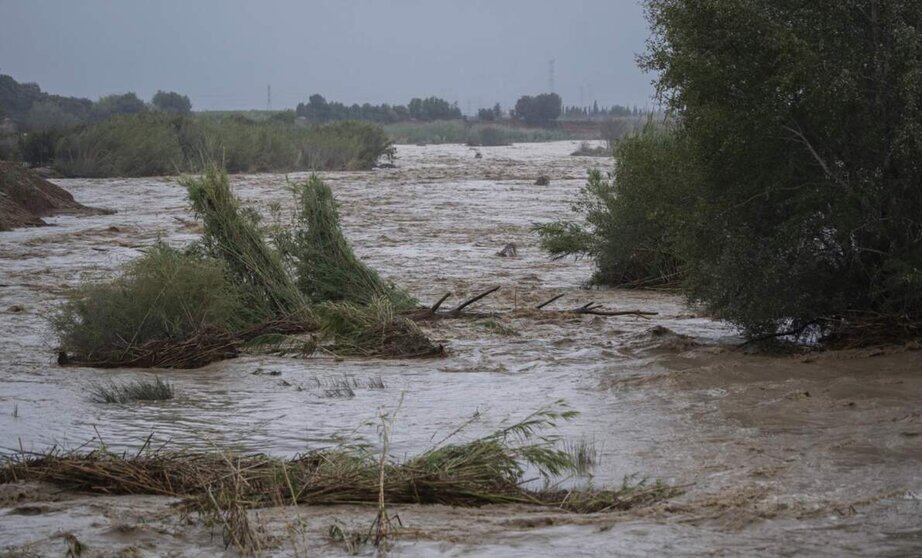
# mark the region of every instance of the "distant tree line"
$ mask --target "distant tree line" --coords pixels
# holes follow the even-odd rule
[[[437,97],[414,98],[406,105],[393,105],[387,104],[373,105],[368,103],[347,105],[343,103],[327,100],[320,94],[310,95],[308,103],[298,103],[295,115],[314,123],[354,120],[370,121],[385,124],[412,121],[429,122],[443,120],[460,120],[465,118],[456,104]],[[635,116],[642,114],[638,108],[619,105],[600,108],[597,102],[591,107],[563,107],[561,97],[555,93],[544,93],[533,96],[526,95],[519,98],[512,110],[505,115],[499,102],[492,107],[480,108],[477,113],[477,120],[490,122],[501,121],[504,116],[524,122],[530,126],[550,126],[562,116],[570,118],[612,117]]]
[[[596,117],[619,117],[640,116],[645,113],[635,105],[631,107],[616,104],[609,107],[600,107],[597,101],[594,101],[592,106],[566,106],[563,110],[563,117],[571,119],[586,119]]]
[[[0,114],[11,119],[20,130],[41,131],[66,128],[87,123],[100,122],[116,115],[134,114],[149,111],[158,111],[179,114],[187,114],[191,112],[192,105],[188,97],[174,92],[157,91],[148,105],[133,92],[104,96],[94,102],[89,99],[56,95],[45,93],[36,83],[20,83],[8,75],[0,75]]]
[[[438,97],[414,98],[406,105],[393,105],[387,104],[373,105],[368,103],[347,105],[336,101],[328,102],[320,93],[309,96],[308,103],[298,103],[295,114],[312,122],[320,123],[350,120],[361,120],[382,123],[391,123],[412,120],[427,121],[463,119],[462,114],[456,103],[451,103]]]

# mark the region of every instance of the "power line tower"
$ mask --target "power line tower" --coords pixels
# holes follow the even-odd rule
[[[271,84],[267,84],[267,111],[271,111]]]
[[[549,73],[548,74],[548,85],[550,93],[554,93],[555,89],[554,69],[555,63],[555,59],[550,59],[548,62]]]

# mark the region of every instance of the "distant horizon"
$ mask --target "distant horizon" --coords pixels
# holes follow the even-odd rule
[[[142,95],[135,91],[124,90],[105,93],[96,98],[71,95],[46,89],[41,83],[19,79],[14,75],[6,72],[0,67],[0,75],[8,75],[21,84],[35,83],[45,94],[69,97],[87,99],[95,102],[101,98],[112,95],[119,95],[133,93],[144,102],[149,104],[153,95],[160,91],[173,91],[160,88],[147,96]],[[193,112],[279,112],[296,109],[297,103],[293,106],[277,107],[205,108],[200,108],[195,105],[195,101],[190,97]],[[644,106],[635,104],[615,102],[611,104],[598,103],[600,108],[609,108],[617,105],[630,108],[634,106],[648,113],[650,104]],[[475,116],[479,108],[492,108],[496,103],[482,107],[475,107],[469,114],[459,103],[459,107],[466,116]],[[563,98],[563,106],[592,107],[593,101],[587,104],[569,103]],[[321,92],[313,92],[322,95],[329,102],[341,102],[348,106],[357,104],[327,97]],[[514,103],[507,105],[500,104],[504,111],[514,108]],[[386,103],[392,105],[406,105],[413,97],[403,102]],[[373,105],[380,105],[386,102],[368,102]],[[418,98],[425,98],[431,95],[417,95]],[[307,103],[309,99],[306,98],[298,103]],[[186,95],[183,91],[174,91],[179,94]],[[533,95],[541,92],[522,94],[525,95]],[[446,98],[447,102],[454,103],[451,99]]]
[[[92,99],[131,91],[147,102],[158,89],[188,95],[196,111],[267,110],[268,85],[272,85],[271,110],[293,109],[314,93],[345,104],[406,104],[411,98],[437,96],[456,104],[467,115],[498,102],[507,109],[521,96],[556,91],[566,105],[654,107],[652,78],[637,68],[634,56],[643,51],[648,29],[639,1],[586,0],[573,6],[523,0],[495,3],[479,0],[465,2],[404,0],[383,5],[370,0],[296,2],[292,0],[275,0],[258,6],[241,0],[205,0],[189,5],[176,0],[139,4],[88,0],[84,2],[0,0],[0,71],[21,82],[35,82],[47,93]]]

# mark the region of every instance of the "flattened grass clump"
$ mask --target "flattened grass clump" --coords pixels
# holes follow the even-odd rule
[[[676,495],[676,490],[661,484],[632,483],[629,479],[618,489],[534,489],[526,487],[526,472],[535,471],[547,480],[576,472],[577,465],[568,453],[557,448],[558,437],[543,435],[544,430],[573,414],[539,411],[520,423],[468,443],[440,445],[406,461],[383,460],[367,448],[345,448],[313,451],[288,460],[256,455],[156,451],[116,455],[102,451],[83,453],[52,452],[41,456],[10,456],[0,469],[0,483],[25,480],[51,482],[69,489],[106,494],[150,494],[186,497],[189,505],[206,510],[229,510],[278,505],[322,505],[379,503],[381,494],[387,504],[439,504],[465,506],[515,503],[548,506],[580,513],[620,510],[648,504]]]
[[[102,366],[130,361],[139,356],[136,350],[150,341],[179,342],[206,331],[219,332],[234,331],[246,326],[251,318],[238,289],[227,280],[226,269],[220,260],[189,255],[163,244],[157,244],[140,257],[126,265],[121,275],[110,281],[89,283],[78,288],[52,319],[52,324],[58,335],[61,350],[67,354],[69,360]]]
[[[397,314],[395,306],[386,297],[373,298],[367,306],[351,303],[326,303],[314,307],[321,322],[321,333],[330,343],[329,349],[336,354],[366,356],[384,356],[402,358],[440,355],[444,348],[435,344],[428,338],[414,321]]]
[[[175,393],[173,385],[156,376],[152,379],[139,379],[122,383],[118,383],[113,381],[92,385],[90,391],[93,401],[99,403],[112,403],[123,404],[135,401],[160,401],[173,399]]]

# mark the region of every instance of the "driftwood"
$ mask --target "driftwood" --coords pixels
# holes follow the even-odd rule
[[[447,299],[447,298],[451,296],[452,292],[447,292],[444,296],[437,301],[429,310],[429,314],[435,314],[439,308]]]
[[[515,243],[507,243],[501,251],[497,252],[496,256],[503,257],[517,257],[517,247]]]
[[[458,316],[463,309],[497,291],[502,287],[497,286],[490,289],[463,302],[451,311],[448,313],[454,316]]]
[[[499,290],[499,285],[478,294],[466,300],[451,310],[446,312],[437,311],[452,293],[447,293],[429,308],[422,308],[407,315],[408,318],[417,321],[453,318],[480,318],[493,316],[497,313],[463,313],[464,309]],[[601,305],[594,302],[590,302],[578,308],[566,310],[549,310],[544,313],[590,315],[607,317],[628,316],[635,316],[645,318],[658,315],[657,312],[638,310],[623,310],[619,311],[605,310]],[[560,293],[538,305],[533,309],[540,310],[563,297],[567,293]]]
[[[631,315],[641,317],[645,317],[658,315],[658,312],[653,312],[637,310],[619,311],[608,311],[600,309],[601,305],[591,302],[583,306],[575,309],[564,311],[565,313],[594,315],[599,316],[606,316],[610,317],[615,316],[626,316]]]
[[[536,306],[535,309],[541,309],[548,305],[565,296],[565,293],[561,293]]]
[[[591,302],[575,309],[559,311],[564,313],[581,314],[585,314],[601,316],[626,316],[630,315],[642,317],[654,316],[659,314],[657,312],[653,312],[637,310],[621,311],[609,311],[601,309],[601,305]],[[566,293],[561,293],[536,306],[535,309],[539,310],[562,298]]]
[[[447,293],[434,304],[431,307],[418,310],[407,315],[408,318],[417,321],[422,321],[438,319],[455,318],[462,317],[462,311],[469,306],[497,291],[502,287],[497,286],[490,289],[465,300],[453,309],[447,312],[438,312],[438,310],[451,294],[450,292]],[[477,318],[484,317],[486,314],[478,313],[474,314],[470,313],[465,313],[463,317]]]

